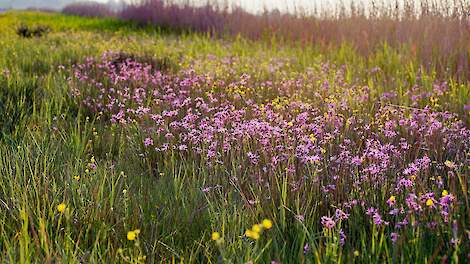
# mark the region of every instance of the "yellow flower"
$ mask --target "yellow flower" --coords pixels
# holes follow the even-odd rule
[[[250,230],[246,230],[245,234],[246,236],[255,240],[256,240],[260,238],[260,234],[257,232]]]
[[[455,168],[455,166],[456,166],[454,162],[447,160],[444,162],[445,166],[446,166],[451,169]]]
[[[353,253],[355,257],[359,256],[359,251],[357,250],[356,249]]]
[[[253,231],[258,233],[262,231],[263,226],[261,225],[255,224],[254,226],[253,224],[252,231]]]
[[[444,197],[448,195],[448,191],[447,190],[443,190],[442,193],[443,198]]]
[[[428,207],[432,206],[434,204],[432,200],[433,199],[427,199],[426,204]]]
[[[389,200],[391,203],[395,202],[396,198],[395,200],[395,196],[392,195],[389,199]]]
[[[57,205],[57,210],[61,213],[63,213],[64,212],[66,208],[66,204],[64,203],[60,203],[62,204]]]
[[[314,134],[310,134],[310,136],[309,136],[311,141],[314,142],[316,141],[316,138]]]
[[[252,231],[249,229],[248,228],[245,232],[245,234],[247,237],[251,237],[251,236],[253,232],[254,231]]]
[[[219,232],[213,232],[211,236],[211,239],[215,241],[219,240],[220,238],[221,237]]]
[[[294,126],[293,125],[293,122],[289,122],[286,124],[290,127]]]
[[[87,175],[89,173],[89,169],[86,169],[85,172]]]
[[[95,163],[96,161],[94,156],[92,156],[90,161],[91,163]]]
[[[74,178],[75,180],[79,181],[80,180],[80,176],[79,175],[75,175]]]
[[[273,224],[271,220],[267,219],[264,219],[262,222],[262,226],[267,229],[268,229],[272,228]]]
[[[132,231],[128,231],[127,235],[127,239],[130,241],[131,241],[135,240],[140,232],[140,230],[138,229]]]

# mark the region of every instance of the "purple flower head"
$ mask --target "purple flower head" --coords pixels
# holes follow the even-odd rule
[[[337,221],[344,220],[348,219],[349,215],[349,214],[346,213],[339,209],[336,209],[335,213],[335,217]]]
[[[200,190],[204,193],[208,193],[212,188],[213,187],[206,187]]]
[[[325,227],[329,229],[333,228],[335,225],[335,221],[331,218],[326,216],[322,216],[321,219],[321,224]]]
[[[150,146],[154,144],[153,139],[148,137],[149,138],[145,138],[144,142],[144,146],[146,147]]]
[[[306,254],[310,251],[310,247],[309,243],[306,243],[304,246],[303,251],[304,249],[304,254]]]
[[[296,214],[295,219],[302,223],[306,220],[305,219],[304,215],[297,215]]]
[[[92,170],[96,170],[97,167],[95,163],[89,163],[89,168]]]
[[[248,152],[247,155],[251,163],[254,165],[258,164],[259,159],[259,155],[257,155],[251,152]]]
[[[377,210],[375,208],[371,207],[367,209],[366,214],[370,216],[374,215],[375,214]]]
[[[343,230],[341,229],[340,228],[339,234],[340,238],[340,242],[339,242],[341,246],[344,246],[346,238],[346,236]]]
[[[376,225],[388,225],[388,222],[384,221],[381,216],[377,211],[372,217],[373,219],[373,223]]]

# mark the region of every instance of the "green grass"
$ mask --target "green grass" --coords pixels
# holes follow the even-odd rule
[[[319,233],[308,227],[319,225],[315,202],[321,194],[315,192],[306,199],[287,192],[287,179],[282,175],[276,175],[275,189],[263,190],[261,186],[246,188],[229,183],[230,171],[223,168],[209,169],[192,160],[177,156],[165,159],[153,173],[145,156],[140,155],[142,138],[127,136],[138,134],[136,127],[124,128],[101,121],[99,115],[92,115],[78,105],[71,96],[67,80],[68,73],[57,68],[83,62],[87,56],[98,57],[107,50],[121,51],[136,55],[168,59],[175,68],[191,65],[199,72],[209,71],[226,74],[204,58],[209,54],[219,57],[237,56],[239,60],[235,66],[238,72],[249,72],[256,76],[270,76],[267,66],[270,58],[283,58],[291,61],[289,65],[292,74],[311,68],[320,68],[322,62],[330,61],[346,65],[349,81],[356,78],[364,85],[369,85],[372,97],[367,105],[357,105],[357,109],[373,109],[373,98],[385,91],[398,91],[397,104],[406,106],[410,103],[403,90],[417,82],[432,90],[433,73],[424,73],[418,82],[416,76],[420,68],[407,49],[396,51],[385,45],[368,59],[361,57],[348,45],[324,53],[314,46],[305,47],[260,41],[255,43],[241,38],[215,40],[203,35],[173,33],[167,30],[145,27],[112,19],[94,19],[35,12],[9,12],[0,14],[0,260],[6,263],[109,263],[120,262],[177,263],[242,263],[252,259],[255,263],[268,263],[272,260],[293,263],[363,262],[368,263],[430,263],[437,258],[431,250],[439,247],[440,241],[415,239],[400,252],[385,238],[383,229],[354,228],[359,240],[341,249],[335,236],[337,230]],[[463,110],[463,105],[470,102],[470,85],[448,80],[450,92],[442,97],[435,109],[458,113],[468,126],[469,114]],[[265,218],[274,219],[275,225],[254,244],[242,237],[245,229]],[[20,25],[48,25],[52,31],[44,37],[25,39],[16,35],[15,28]],[[272,196],[272,204],[260,204],[247,208],[244,201],[261,193]],[[453,261],[465,262],[464,252],[452,252],[438,252],[441,261],[443,254]],[[218,245],[209,239],[213,230],[223,232],[225,241]],[[137,241],[127,241],[126,232],[135,229],[141,230]],[[292,221],[293,217],[307,208],[306,221],[302,223]],[[374,77],[364,72],[378,65],[385,72]],[[201,193],[201,187],[220,184],[221,188],[209,193]],[[87,171],[92,156],[96,159],[97,169]],[[313,253],[303,255],[304,244],[309,243]],[[64,202],[67,208],[64,213],[59,213],[56,206]],[[331,242],[324,245],[322,238]],[[8,77],[1,73],[7,69]],[[306,185],[304,192],[311,192]]]

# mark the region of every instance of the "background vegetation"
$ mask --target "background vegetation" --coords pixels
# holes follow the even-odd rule
[[[333,19],[302,19],[281,15],[273,31],[281,34],[264,36],[265,24],[260,28],[252,27],[272,16],[248,17],[250,26],[228,27],[231,36],[214,37],[212,24],[191,30],[174,29],[179,26],[165,23],[159,27],[142,25],[141,21],[125,21],[114,18],[88,18],[52,13],[28,12],[7,12],[0,15],[0,260],[7,263],[54,262],[122,262],[141,263],[196,262],[269,263],[388,262],[393,263],[464,262],[469,260],[469,211],[468,200],[470,87],[468,81],[469,46],[468,15],[459,8],[448,16],[431,12],[399,19],[384,11],[376,18],[367,18],[361,12]],[[387,104],[414,111],[448,112],[453,114],[451,121],[461,132],[455,134],[457,150],[412,148],[414,154],[405,159],[400,170],[424,154],[433,158],[433,169],[420,174],[426,183],[423,189],[437,194],[433,201],[437,204],[443,188],[455,198],[451,221],[438,223],[433,232],[420,225],[407,229],[396,244],[390,237],[391,226],[375,225],[362,209],[350,209],[348,224],[342,225],[347,234],[346,244],[341,243],[340,222],[332,229],[327,228],[320,216],[331,216],[335,211],[330,202],[340,200],[341,188],[334,192],[333,199],[319,191],[327,182],[300,185],[300,192],[292,191],[291,178],[278,171],[269,177],[269,185],[262,185],[245,175],[251,173],[249,161],[234,156],[224,166],[212,168],[206,160],[173,152],[160,154],[146,148],[144,141],[151,133],[140,120],[123,125],[110,122],[107,115],[84,103],[73,91],[74,86],[85,94],[95,83],[87,82],[101,73],[78,65],[87,65],[87,60],[106,61],[102,54],[110,51],[127,55],[123,58],[150,64],[154,69],[181,77],[182,71],[192,69],[198,74],[213,73],[227,83],[236,82],[245,73],[257,80],[247,88],[255,88],[263,81],[283,82],[313,72],[315,83],[295,91],[295,85],[286,85],[294,92],[245,90],[239,87],[221,94],[249,94],[256,105],[275,101],[280,105],[303,100],[318,108],[322,117],[331,105],[350,97],[347,111],[367,120],[380,121],[378,108]],[[386,215],[392,186],[351,194],[371,202]],[[252,239],[244,233],[264,219],[273,220],[273,227],[262,232],[260,239]],[[326,83],[331,84],[331,90],[320,96],[312,95]],[[439,173],[445,180],[441,189],[430,183]],[[133,20],[140,7],[130,7],[124,17]],[[325,157],[334,156],[334,146],[343,141],[332,141]],[[381,98],[387,93],[396,93],[394,100],[385,102]],[[293,41],[286,43],[291,36],[284,31],[294,24]],[[243,184],[233,183],[234,173],[240,173]],[[26,30],[41,32],[25,37],[19,30]],[[359,103],[357,94],[363,95],[366,85],[368,97]],[[77,69],[84,69],[85,80],[74,74]],[[435,88],[443,83],[447,86],[442,94]],[[252,28],[257,33],[244,32],[239,28]],[[319,166],[328,167],[329,160],[325,158]],[[220,62],[230,58],[230,67]],[[150,100],[144,106],[155,109]],[[394,180],[397,172],[387,172]],[[210,236],[219,231],[221,238]],[[408,140],[413,145],[414,136],[409,136]],[[236,22],[241,16],[228,18]],[[284,127],[297,126],[286,122]],[[245,107],[243,101],[235,107]]]

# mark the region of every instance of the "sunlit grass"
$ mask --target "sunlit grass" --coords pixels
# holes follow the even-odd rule
[[[376,117],[384,92],[396,92],[396,97],[389,104],[409,112],[429,106],[432,111],[448,111],[456,114],[468,130],[469,112],[464,106],[470,102],[470,86],[451,79],[440,80],[431,72],[422,71],[418,62],[407,56],[409,49],[395,50],[385,45],[367,60],[347,44],[326,53],[317,48],[247,40],[242,38],[214,40],[203,34],[178,34],[111,19],[93,19],[34,12],[9,12],[0,15],[0,259],[10,263],[47,262],[76,263],[80,262],[181,263],[244,263],[250,261],[257,263],[305,263],[354,262],[363,263],[394,262],[417,263],[443,261],[465,262],[468,250],[468,165],[451,164],[448,156],[468,162],[468,149],[462,157],[437,148],[435,154],[417,147],[415,157],[408,157],[403,167],[425,152],[454,176],[446,181],[446,190],[434,190],[441,196],[456,195],[458,202],[454,222],[439,225],[435,234],[421,227],[404,231],[396,244],[390,238],[391,227],[372,224],[371,218],[358,208],[350,209],[348,221],[339,221],[329,229],[325,211],[334,212],[336,208],[325,208],[326,197],[315,180],[328,165],[328,160],[309,165],[305,173],[310,181],[295,190],[288,170],[277,170],[265,181],[257,182],[246,156],[233,153],[215,166],[196,153],[185,154],[175,151],[160,153],[144,146],[153,128],[146,120],[137,120],[125,126],[110,123],[108,113],[100,113],[86,106],[72,93],[72,88],[80,88],[82,92],[96,93],[95,87],[74,79],[73,70],[89,57],[99,61],[106,51],[120,52],[156,62],[167,61],[169,74],[177,74],[190,68],[208,78],[236,82],[244,72],[256,80],[271,80],[278,83],[304,77],[313,81],[303,84],[302,88],[285,91],[239,84],[229,87],[205,87],[200,96],[219,93],[231,98],[244,98],[235,102],[235,107],[272,105],[274,110],[289,115],[297,112],[290,103],[300,100],[316,107],[324,120],[335,117],[328,115],[329,107],[345,100],[350,108],[340,115],[376,121],[378,130],[393,114],[385,113]],[[398,195],[391,200],[390,186],[371,186],[369,190],[356,190],[349,195],[383,203],[374,206],[387,209],[386,202],[403,201]],[[40,38],[20,38],[15,32],[17,25],[48,25],[52,31]],[[412,101],[408,92],[415,84],[420,87],[419,93],[432,92],[434,96]],[[328,158],[342,139],[340,135],[318,153]],[[242,152],[257,152],[259,144],[245,140]],[[433,92],[434,85],[447,81],[448,91],[439,95]],[[294,118],[282,125],[287,130],[301,129]],[[166,110],[150,100],[142,104],[160,112]],[[425,200],[425,211],[435,205],[437,198]],[[340,232],[347,229],[348,237],[342,246]],[[309,141],[316,142],[325,139],[308,133]],[[344,135],[354,135],[346,125],[341,131]],[[357,102],[357,94],[367,94],[369,98]],[[449,243],[456,235],[461,241],[454,246]],[[345,195],[338,191],[332,200]],[[293,154],[287,162],[295,165]],[[151,144],[162,143],[156,137]],[[254,103],[246,103],[247,95]],[[329,91],[321,90],[328,85]]]

